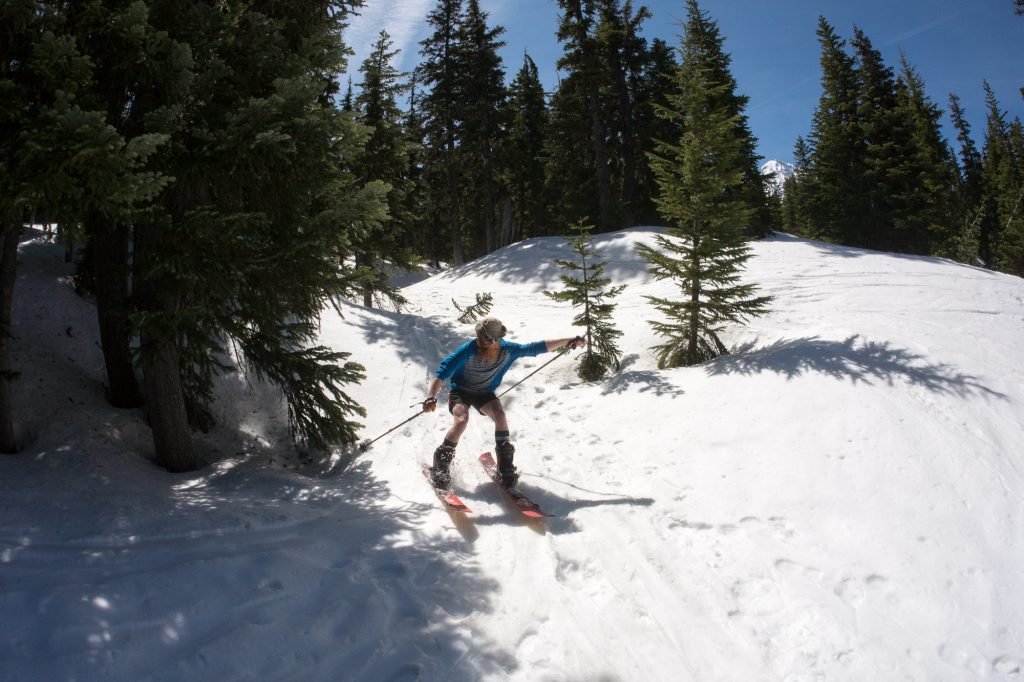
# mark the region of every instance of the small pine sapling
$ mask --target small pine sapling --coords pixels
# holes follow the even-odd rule
[[[489,313],[493,304],[493,298],[491,293],[476,293],[476,302],[464,308],[453,299],[452,302],[454,306],[460,314],[458,318],[459,323],[467,324],[473,322]]]
[[[617,345],[617,340],[623,333],[614,327],[611,318],[616,304],[609,302],[624,290],[626,285],[610,287],[611,279],[603,275],[607,261],[596,260],[591,234],[592,225],[584,225],[582,220],[571,227],[580,234],[568,240],[579,261],[557,259],[553,261],[569,272],[560,276],[565,288],[557,292],[545,291],[544,294],[557,301],[571,303],[574,308],[583,308],[574,319],[572,325],[584,327],[587,347],[576,371],[583,381],[592,381],[602,378],[611,370],[618,371],[622,354]]]

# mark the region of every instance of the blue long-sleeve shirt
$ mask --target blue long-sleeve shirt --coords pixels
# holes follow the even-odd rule
[[[535,356],[548,351],[544,340],[525,344],[516,343],[501,339],[498,359],[492,363],[485,362],[478,352],[477,340],[473,339],[462,344],[451,354],[442,360],[434,375],[441,380],[450,379],[451,390],[463,390],[470,393],[484,394],[496,391],[509,367],[520,357]]]

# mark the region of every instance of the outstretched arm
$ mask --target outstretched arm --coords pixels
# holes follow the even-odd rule
[[[580,335],[575,337],[549,340],[545,341],[546,347],[549,352],[567,346],[571,349],[582,347],[586,345],[586,339]]]

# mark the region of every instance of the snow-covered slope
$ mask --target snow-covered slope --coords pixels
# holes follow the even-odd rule
[[[78,679],[233,680],[1012,680],[1024,676],[1024,463],[1024,352],[1024,281],[955,263],[836,247],[781,235],[755,244],[748,276],[776,299],[773,312],[730,334],[736,353],[699,367],[660,371],[653,364],[650,295],[669,295],[673,285],[649,281],[632,249],[654,232],[635,228],[598,238],[612,278],[628,285],[616,311],[625,357],[621,373],[603,382],[581,384],[567,359],[559,360],[505,397],[524,487],[555,517],[542,526],[525,524],[507,507],[474,460],[492,445],[490,423],[476,414],[459,448],[454,478],[473,515],[454,519],[441,509],[418,471],[449,425],[445,410],[416,418],[349,464],[320,476],[290,469],[280,405],[274,391],[236,379],[225,382],[224,427],[201,441],[216,463],[193,475],[166,475],[147,462],[148,436],[140,414],[102,407],[102,367],[87,305],[68,294],[61,255],[38,239],[25,243],[17,292],[15,364],[24,373],[14,397],[28,443],[22,455],[0,458],[0,680]],[[371,379],[351,391],[368,410],[364,435],[372,438],[415,413],[436,363],[472,329],[455,323],[451,298],[462,304],[487,291],[515,340],[571,336],[571,312],[541,293],[559,284],[552,258],[570,256],[561,239],[534,239],[405,288],[411,306],[403,315],[347,305],[344,318],[325,318],[322,338],[366,365]],[[552,356],[517,363],[505,381],[509,386]]]

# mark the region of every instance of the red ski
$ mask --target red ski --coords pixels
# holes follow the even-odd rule
[[[428,464],[423,464],[423,471],[424,475],[439,499],[447,510],[454,512],[469,513],[472,511],[459,499],[454,490],[450,488],[446,490],[433,485],[430,474],[431,466]]]
[[[552,515],[542,512],[538,505],[516,487],[507,488],[500,484],[497,477],[498,472],[497,465],[489,451],[480,455],[479,460],[490,478],[496,484],[506,497],[524,516],[535,519],[542,519]]]

